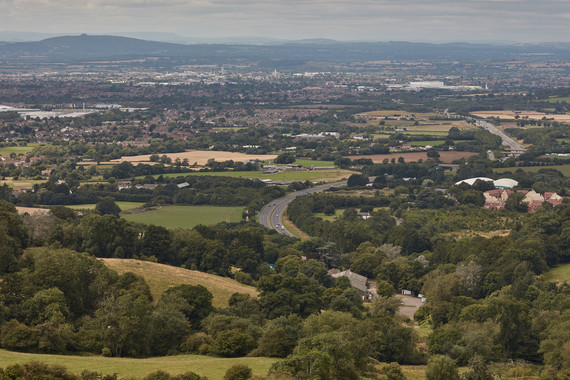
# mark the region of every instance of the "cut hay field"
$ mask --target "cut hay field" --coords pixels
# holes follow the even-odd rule
[[[554,169],[559,171],[566,177],[570,177],[570,163],[565,165],[557,165],[543,166],[521,167],[515,167],[499,168],[492,170],[496,173],[500,173],[509,172],[514,173],[516,170],[521,169],[526,172],[535,173],[542,169]]]
[[[102,260],[106,266],[120,274],[127,272],[132,272],[143,277],[149,286],[155,302],[164,291],[171,287],[184,284],[193,285],[201,285],[207,288],[214,296],[213,305],[218,308],[224,308],[228,306],[228,300],[233,293],[241,293],[250,295],[255,298],[258,293],[256,289],[250,286],[243,285],[232,279],[192,270],[156,263],[131,259],[117,259],[107,258]]]
[[[262,161],[272,160],[278,156],[276,155],[253,155],[236,152],[218,151],[210,151],[188,150],[188,151],[176,153],[166,153],[165,155],[169,157],[174,161],[178,158],[181,160],[188,159],[190,165],[196,163],[201,166],[205,165],[209,159],[214,159],[219,162],[230,160],[242,162],[248,160],[253,160],[258,159]],[[150,163],[150,155],[140,155],[136,156],[126,156],[110,161],[114,164],[126,161],[130,162],[134,164],[141,163]],[[158,155],[162,156],[163,154]]]
[[[362,158],[366,158],[371,159],[375,163],[382,163],[384,159],[390,160],[393,158],[397,159],[402,156],[406,162],[416,162],[420,159],[424,160],[428,160],[427,153],[423,152],[404,152],[402,153],[381,154],[373,155],[349,156],[345,156],[346,158],[355,159]],[[479,153],[470,152],[448,151],[442,151],[444,152],[439,152],[440,156],[440,160],[445,163],[450,163],[455,160],[463,158],[468,158],[478,154]]]
[[[223,380],[226,369],[235,364],[244,364],[250,367],[255,375],[266,375],[272,363],[279,359],[258,357],[252,358],[220,358],[197,355],[181,355],[141,359],[125,358],[109,358],[98,356],[72,356],[19,353],[4,350],[0,350],[0,368],[17,363],[27,363],[33,361],[43,362],[49,364],[64,365],[70,371],[79,375],[85,369],[105,374],[118,374],[120,379],[141,379],[152,372],[162,370],[174,375],[181,374],[185,372],[192,371],[211,380]]]
[[[238,222],[242,220],[242,215],[243,207],[205,206],[164,206],[148,211],[122,214],[123,218],[129,221],[144,224],[152,224],[170,229],[181,228],[191,228],[200,224],[211,225],[223,222]]]
[[[238,178],[261,179],[296,181],[304,181],[309,180],[313,182],[334,182],[343,178],[347,178],[355,172],[341,169],[317,170],[297,171],[289,171],[272,174],[265,174],[260,171],[234,171],[212,172],[171,173],[169,174],[164,174],[163,177],[174,178],[181,176],[222,176]],[[152,177],[157,178],[158,174]],[[145,178],[143,176],[136,178]]]
[[[570,122],[570,114],[549,114],[533,111],[522,111],[504,110],[502,111],[482,111],[472,112],[471,114],[477,117],[486,118],[494,117],[509,120],[514,119],[518,115],[522,119],[542,120],[544,118],[562,122]]]

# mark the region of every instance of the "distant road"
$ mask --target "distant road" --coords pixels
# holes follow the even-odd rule
[[[268,228],[275,229],[278,233],[292,237],[296,236],[283,227],[282,220],[283,214],[290,203],[297,197],[323,191],[333,187],[342,187],[347,185],[347,180],[338,182],[321,185],[306,189],[297,191],[272,201],[270,203],[263,207],[259,214],[259,223]]]
[[[485,129],[491,133],[501,137],[503,145],[507,146],[510,151],[513,151],[513,156],[517,156],[523,153],[526,149],[526,148],[508,136],[497,128],[491,123],[481,120],[476,120],[476,124],[480,126]]]

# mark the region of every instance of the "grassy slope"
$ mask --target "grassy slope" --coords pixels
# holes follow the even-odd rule
[[[159,298],[162,293],[170,287],[184,284],[197,285],[201,285],[205,287],[213,294],[214,298],[213,303],[215,307],[227,307],[230,296],[234,293],[244,293],[253,296],[257,296],[257,292],[255,288],[241,284],[234,280],[228,278],[172,266],[150,262],[131,259],[102,259],[105,265],[121,274],[127,272],[132,272],[143,277],[148,284],[155,299]]]
[[[127,220],[138,223],[159,225],[170,229],[179,228],[192,228],[199,224],[211,225],[226,221],[227,222],[239,222],[242,218],[243,207],[204,206],[166,206],[149,211],[130,214],[123,214],[122,217]]]
[[[235,364],[244,364],[252,368],[254,375],[266,375],[272,363],[278,360],[273,358],[219,358],[196,355],[182,355],[142,359],[122,358],[107,358],[96,356],[74,356],[31,354],[0,350],[0,367],[5,367],[12,364],[39,361],[44,363],[65,365],[72,373],[79,373],[85,369],[106,374],[116,373],[122,378],[131,378],[140,379],[152,372],[162,370],[174,375],[190,371],[197,373],[202,376],[206,376],[210,380],[222,380],[226,369]]]
[[[570,264],[564,264],[556,267],[552,269],[545,273],[545,276],[546,280],[555,282],[559,282],[570,281]]]

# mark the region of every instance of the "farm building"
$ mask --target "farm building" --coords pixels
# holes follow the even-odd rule
[[[351,270],[347,270],[341,272],[331,273],[332,278],[346,277],[349,279],[350,283],[353,288],[357,289],[363,298],[368,298],[368,281],[367,277],[358,274],[350,271]]]

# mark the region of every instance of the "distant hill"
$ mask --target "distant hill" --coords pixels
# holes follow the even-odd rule
[[[196,285],[201,285],[207,288],[214,296],[213,305],[216,307],[227,307],[230,296],[234,293],[243,293],[256,297],[258,293],[256,289],[250,286],[243,285],[232,279],[177,267],[145,261],[130,259],[101,259],[105,264],[109,268],[116,271],[120,274],[127,272],[131,272],[141,276],[145,279],[150,288],[154,299],[157,300],[164,291],[171,287],[183,284]]]
[[[0,61],[11,62],[77,62],[148,57],[159,57],[192,60],[207,63],[241,62],[245,60],[258,62],[282,60],[301,61],[342,62],[388,60],[456,60],[461,61],[483,59],[543,59],[547,56],[549,60],[570,58],[570,44],[528,44],[506,45],[455,43],[436,44],[430,43],[396,42],[342,42],[331,40],[317,39],[288,42],[277,41],[264,44],[185,44],[151,41],[127,37],[92,35],[50,37],[41,41],[8,43],[0,45]]]

